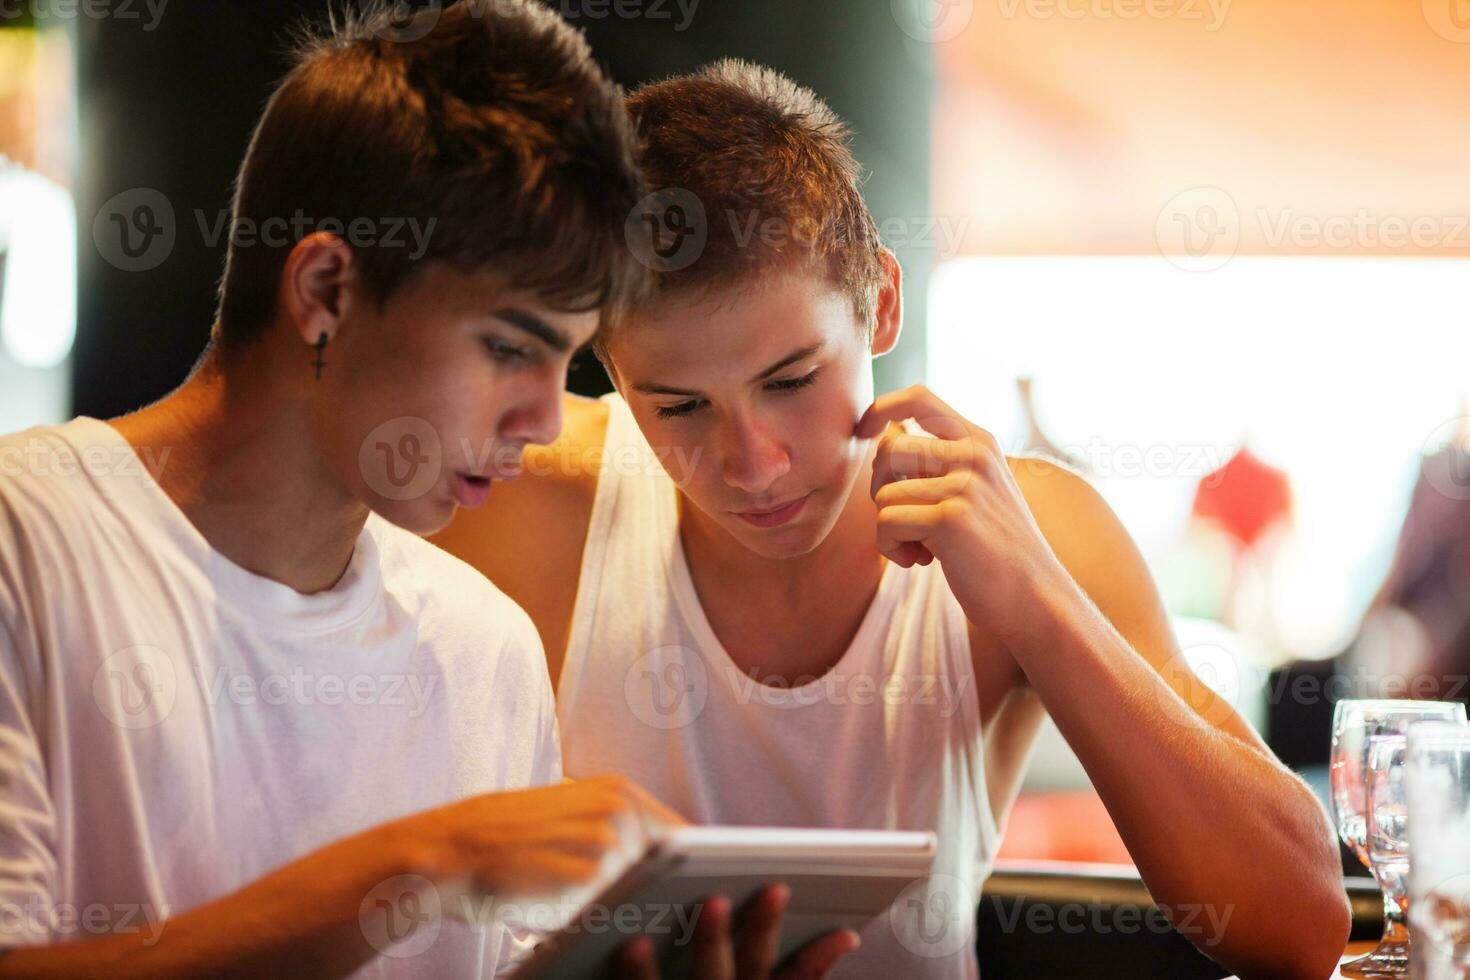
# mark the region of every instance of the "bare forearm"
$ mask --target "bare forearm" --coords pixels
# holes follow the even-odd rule
[[[312,854],[269,875],[224,898],[167,920],[157,934],[141,932],[53,946],[14,949],[0,959],[0,980],[49,980],[53,978],[130,978],[255,977],[345,977],[375,955],[358,919],[362,900],[378,884],[401,871],[389,849],[375,846],[371,831]]]
[[[1305,785],[1264,750],[1211,725],[1174,692],[1074,585],[1058,584],[1037,602],[1036,631],[1013,651],[1033,687],[1090,776],[1157,903],[1173,911],[1205,908],[1220,930],[1184,930],[1208,955],[1245,976],[1328,976],[1347,938],[1350,917],[1331,834],[1317,802]]]

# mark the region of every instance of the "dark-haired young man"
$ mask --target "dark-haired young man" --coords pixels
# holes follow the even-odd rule
[[[609,851],[669,814],[620,776],[563,784],[546,666],[531,621],[478,573],[418,538],[513,475],[522,446],[555,437],[569,355],[593,336],[601,307],[620,302],[636,272],[615,244],[641,189],[619,93],[603,79],[579,36],[543,7],[497,0],[431,9],[432,30],[394,31],[386,19],[359,20],[308,46],[265,110],[240,173],[233,217],[259,228],[309,217],[321,224],[273,247],[233,235],[211,347],[184,385],[155,405],[110,422],[84,418],[0,440],[0,977],[488,976],[513,961],[524,939],[504,924],[472,929],[439,914],[463,894],[532,900],[590,880]],[[709,978],[767,976],[784,897],[773,888],[758,898],[734,947],[727,901],[707,902],[695,933],[696,962]],[[363,221],[434,224],[422,257],[354,239]],[[835,933],[800,952],[791,974],[816,977],[855,940]],[[647,942],[624,950],[630,974],[650,977]]]
[[[836,976],[963,979],[977,975],[972,926],[978,895],[1040,723],[1049,712],[1087,769],[1154,898],[1207,954],[1246,977],[1326,977],[1346,942],[1349,919],[1334,842],[1318,803],[1237,714],[1187,670],[1143,559],[1103,499],[1076,474],[1042,460],[1006,457],[993,438],[921,386],[874,399],[871,358],[892,349],[901,327],[900,267],[875,233],[841,123],[815,95],[767,69],[725,61],[696,74],[649,85],[630,96],[646,183],[660,191],[645,216],[660,238],[632,243],[659,272],[655,289],[601,336],[600,349],[618,393],[598,402],[568,401],[565,436],[526,458],[530,477],[480,511],[463,513],[438,540],[500,583],[537,621],[555,680],[568,772],[620,771],[695,821],[936,830],[942,847],[930,881],[864,930],[860,949],[837,966]]]

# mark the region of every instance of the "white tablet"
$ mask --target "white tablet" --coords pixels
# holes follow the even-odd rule
[[[627,941],[644,934],[654,942],[663,977],[688,975],[699,901],[716,893],[727,897],[736,913],[765,886],[783,882],[790,890],[789,906],[782,920],[778,962],[817,937],[836,929],[858,930],[887,909],[907,887],[928,875],[937,844],[933,833],[770,828],[686,827],[671,831],[559,931],[548,936],[512,976],[516,980],[546,977],[590,979],[604,974],[608,958]]]

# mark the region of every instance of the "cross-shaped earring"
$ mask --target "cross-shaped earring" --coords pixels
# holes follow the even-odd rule
[[[323,353],[328,341],[328,335],[324,332],[320,332],[318,340],[314,346],[316,353],[314,363],[316,380],[320,380],[322,369],[326,364],[323,358]]]

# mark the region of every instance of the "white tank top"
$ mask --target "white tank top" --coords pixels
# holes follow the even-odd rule
[[[966,620],[937,564],[906,569],[886,563],[877,593],[848,649],[828,674],[796,687],[764,686],[737,667],[714,634],[696,595],[677,530],[676,489],[643,437],[625,403],[615,393],[603,399],[610,407],[603,462],[588,532],[558,700],[566,773],[573,778],[614,771],[625,774],[695,823],[936,831],[940,845],[932,873],[862,931],[861,949],[841,962],[833,977],[975,978],[974,921],[980,885],[990,870],[998,835],[986,792],[981,732]]]

